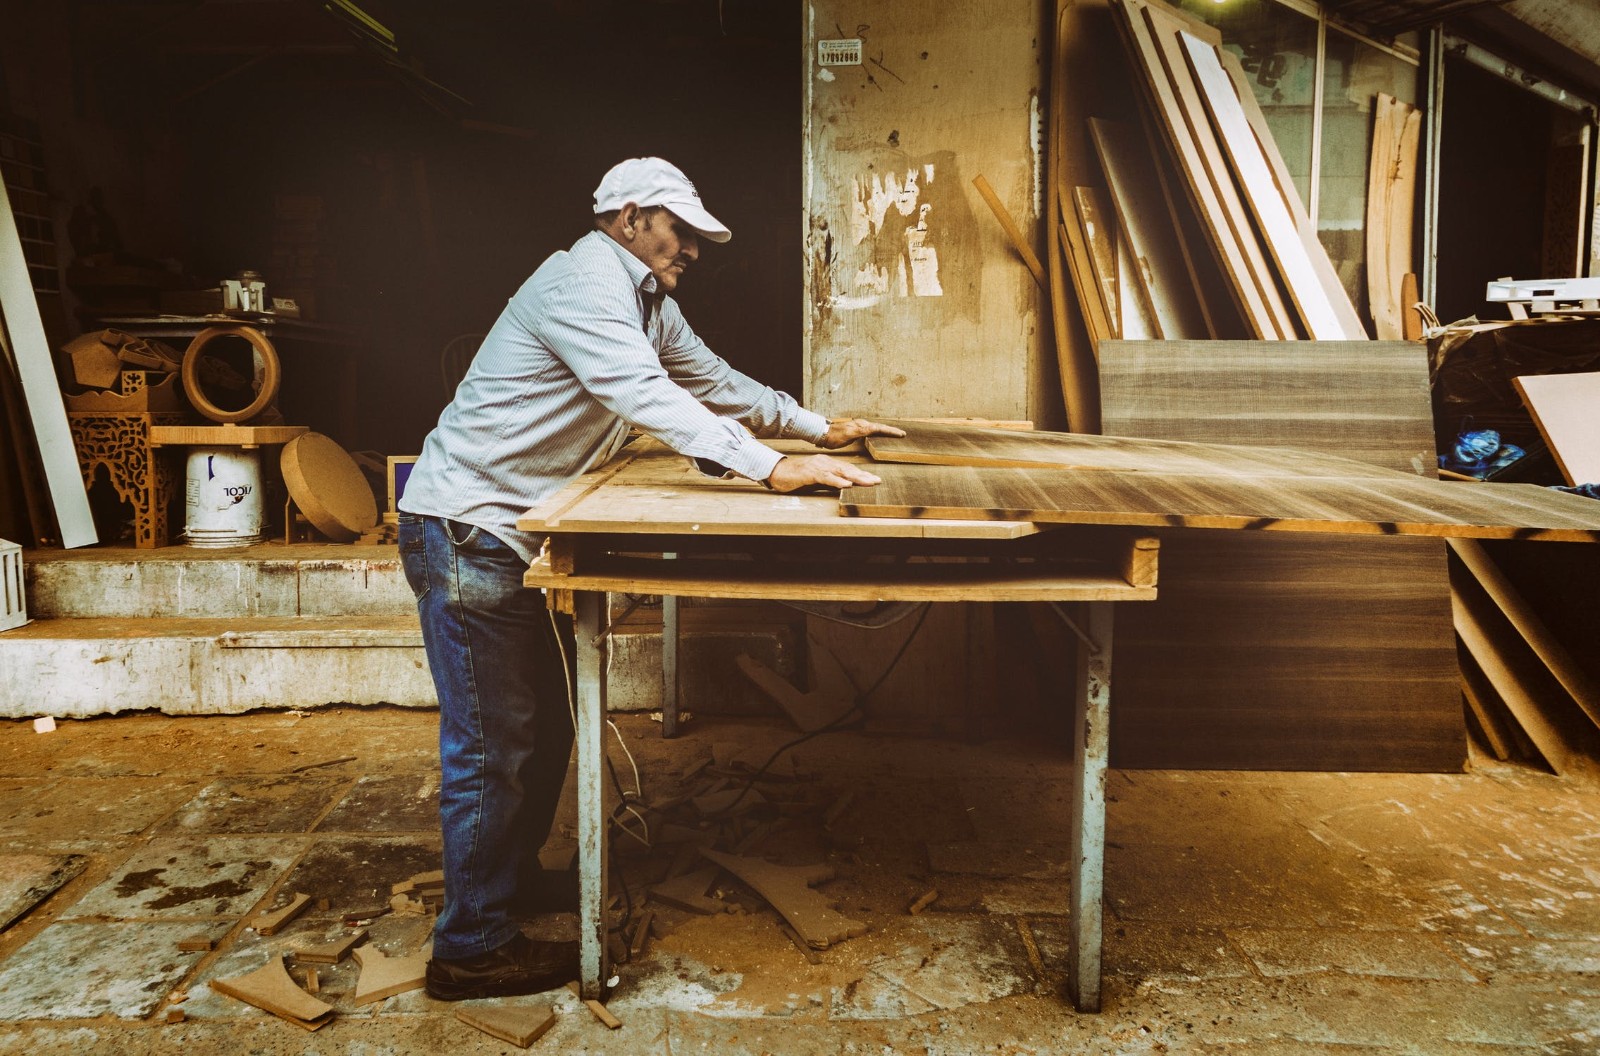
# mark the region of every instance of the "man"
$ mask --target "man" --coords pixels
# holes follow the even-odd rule
[[[514,914],[576,906],[576,887],[541,871],[537,855],[553,820],[572,742],[566,659],[573,654],[570,622],[547,611],[541,594],[520,584],[542,541],[514,527],[520,513],[618,452],[632,424],[689,456],[783,492],[816,483],[836,488],[879,483],[875,475],[828,455],[783,456],[750,435],[795,437],[832,449],[871,434],[901,435],[899,430],[858,419],[830,422],[733,369],[698,340],[670,295],[699,253],[699,238],[725,243],[732,234],[704,208],[691,181],[658,157],[624,160],[606,174],[594,194],[595,230],[546,260],[509,301],[424,446],[402,499],[398,541],[406,576],[418,599],[425,646],[440,702],[441,808],[446,906],[436,924],[426,986],[431,997],[452,1000],[542,991],[576,977],[577,944],[538,942],[521,935]]]

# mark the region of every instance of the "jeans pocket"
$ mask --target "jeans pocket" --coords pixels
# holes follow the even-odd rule
[[[430,586],[427,567],[426,538],[426,524],[424,518],[416,514],[400,513],[398,520],[398,544],[403,572],[409,586],[419,601],[425,596]]]

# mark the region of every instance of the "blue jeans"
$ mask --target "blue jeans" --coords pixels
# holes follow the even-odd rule
[[[573,738],[566,671],[561,650],[574,657],[570,617],[558,616],[559,633],[539,591],[521,585],[527,563],[494,534],[454,520],[400,513],[399,547],[405,575],[417,599],[425,649],[440,703],[441,814],[446,904],[435,926],[433,955],[446,959],[472,958],[500,947],[517,933],[511,909],[519,884],[539,871],[538,851],[548,836],[565,777]]]

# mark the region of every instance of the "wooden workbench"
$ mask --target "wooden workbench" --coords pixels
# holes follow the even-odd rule
[[[711,479],[655,441],[643,440],[522,516],[519,528],[549,535],[549,545],[525,576],[526,585],[550,591],[552,604],[574,614],[576,623],[581,985],[584,998],[599,998],[609,972],[606,957],[607,832],[603,777],[605,591],[696,597],[820,601],[1043,601],[1071,603],[1079,642],[1071,760],[1075,770],[1070,820],[1072,878],[1068,996],[1081,1011],[1099,1011],[1106,767],[1108,756],[1113,602],[1155,600],[1157,544],[1135,529],[1059,525],[1047,531],[1025,522],[840,517],[836,496],[773,494],[748,481]]]

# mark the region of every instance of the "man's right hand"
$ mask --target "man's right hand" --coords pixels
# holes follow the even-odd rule
[[[818,454],[804,457],[785,456],[779,460],[765,483],[776,492],[790,492],[806,486],[819,484],[834,488],[843,489],[857,485],[870,486],[880,483],[879,477],[855,465],[829,455]]]

